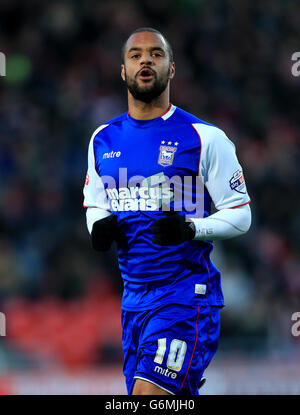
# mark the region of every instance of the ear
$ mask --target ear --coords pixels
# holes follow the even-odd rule
[[[173,78],[175,74],[175,62],[171,62],[170,65],[170,72],[169,79],[173,79]]]
[[[121,64],[121,77],[124,82],[125,80],[125,68],[124,64]]]

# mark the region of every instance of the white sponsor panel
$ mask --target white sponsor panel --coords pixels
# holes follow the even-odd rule
[[[119,186],[117,186],[115,179],[109,176],[103,176],[102,180],[105,190],[106,197],[110,205],[112,211],[150,211],[169,210],[171,202],[174,202],[174,210],[179,211],[184,209],[188,212],[194,212],[192,216],[203,217],[204,206],[203,191],[203,185],[201,181],[196,179],[195,184],[196,189],[195,194],[195,201],[192,200],[192,186],[193,178],[185,175],[184,179],[177,175],[170,178],[161,172],[148,177],[138,176],[134,176],[128,181],[126,168],[119,168]]]

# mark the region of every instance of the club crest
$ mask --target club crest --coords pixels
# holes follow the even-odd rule
[[[175,147],[167,145],[161,145],[160,147],[160,151],[158,160],[158,164],[162,165],[163,166],[167,166],[172,165],[173,161],[174,155],[177,149],[177,147]]]

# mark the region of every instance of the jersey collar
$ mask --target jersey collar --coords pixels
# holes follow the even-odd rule
[[[147,120],[139,120],[131,117],[128,111],[127,115],[127,119],[130,123],[136,127],[142,128],[146,128],[161,124],[165,121],[171,117],[176,109],[176,105],[175,107],[171,102],[168,108],[165,113],[164,113],[159,117]]]

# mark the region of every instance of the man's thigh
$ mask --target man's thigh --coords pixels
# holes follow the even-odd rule
[[[145,380],[139,379],[135,379],[132,395],[169,395],[171,394],[163,389],[162,389],[151,382]]]
[[[136,379],[140,379],[149,382],[167,392],[173,394],[198,394],[198,388],[204,371],[217,349],[220,323],[219,318],[219,311],[218,307],[202,306],[187,306],[170,304],[141,314],[136,320],[139,330],[138,343],[136,347],[135,367],[127,377],[128,392],[131,393]]]

